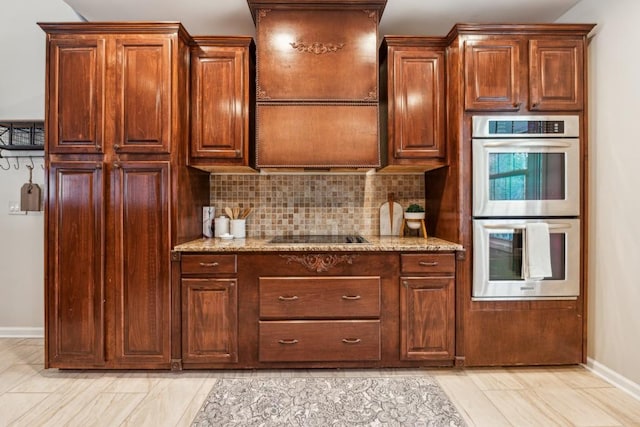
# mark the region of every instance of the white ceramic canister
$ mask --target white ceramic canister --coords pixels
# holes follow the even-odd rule
[[[237,239],[246,238],[246,219],[232,219],[230,222],[230,233]]]
[[[223,235],[225,235],[229,233],[229,218],[223,215],[214,219],[214,233],[215,237],[219,237]]]

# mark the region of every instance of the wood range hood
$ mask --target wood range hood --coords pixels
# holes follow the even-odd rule
[[[378,25],[387,0],[348,1],[322,0],[309,1],[247,0],[256,26],[256,167],[265,170],[299,169],[320,170],[376,168],[381,166],[379,95]]]

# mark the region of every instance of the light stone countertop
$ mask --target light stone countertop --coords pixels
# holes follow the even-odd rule
[[[432,237],[426,239],[419,237],[367,236],[363,236],[369,243],[286,243],[273,244],[268,241],[272,238],[252,238],[225,240],[218,238],[203,238],[177,245],[174,250],[180,252],[273,252],[296,251],[334,251],[367,252],[402,251],[408,252],[437,251],[463,251],[463,245]]]

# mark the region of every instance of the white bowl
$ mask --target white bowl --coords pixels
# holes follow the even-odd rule
[[[220,236],[221,239],[226,240],[231,240],[235,237],[233,236],[235,235],[227,233]]]

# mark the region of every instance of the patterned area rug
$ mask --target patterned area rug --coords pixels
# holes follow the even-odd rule
[[[340,377],[250,378],[220,379],[213,388],[193,422],[191,426],[305,426],[466,426],[463,420],[451,402],[432,377],[416,377],[394,376],[360,378]]]

